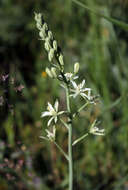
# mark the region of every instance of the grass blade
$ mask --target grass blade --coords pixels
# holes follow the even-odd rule
[[[122,21],[120,21],[111,17],[106,16],[102,13],[99,13],[98,10],[94,9],[92,9],[86,5],[82,3],[77,0],[72,0],[73,2],[80,6],[88,11],[89,11],[94,14],[98,16],[102,17],[108,21],[114,24],[127,31],[128,31],[128,24]]]

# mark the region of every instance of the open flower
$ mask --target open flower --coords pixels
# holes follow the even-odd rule
[[[103,135],[101,136],[105,135],[105,130],[103,129],[99,129],[96,125],[96,120],[95,120],[92,125],[89,132],[92,134],[97,135]]]
[[[60,115],[64,113],[64,111],[62,111],[58,112],[58,108],[59,104],[57,99],[54,105],[54,107],[48,102],[47,110],[49,111],[42,112],[41,117],[50,116],[51,116],[51,117],[48,122],[48,127],[52,121],[53,119],[56,124],[58,115]]]
[[[85,80],[83,80],[82,83],[81,82],[78,86],[76,83],[77,82],[72,81],[72,84],[74,89],[70,89],[72,93],[73,92],[74,93],[69,96],[72,96],[74,98],[78,96],[79,95],[83,97],[85,100],[85,98],[89,100],[91,100],[91,89],[89,88],[83,88],[85,83]]]
[[[56,132],[56,128],[54,124],[53,128],[53,131],[52,132],[46,129],[45,131],[47,132],[47,137],[41,136],[39,137],[46,140],[55,141]]]

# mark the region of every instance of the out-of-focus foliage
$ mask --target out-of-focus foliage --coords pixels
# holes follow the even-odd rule
[[[45,72],[45,67],[49,65],[46,54],[39,39],[34,20],[34,11],[43,13],[45,19],[49,25],[61,47],[65,56],[66,69],[72,71],[74,62],[76,61],[80,62],[80,79],[85,77],[88,86],[92,88],[94,94],[100,94],[100,101],[93,110],[90,106],[89,111],[83,111],[79,116],[79,120],[74,120],[74,138],[78,137],[88,130],[90,124],[97,116],[101,122],[101,126],[106,129],[106,137],[98,137],[90,136],[82,143],[74,147],[74,173],[75,177],[74,181],[75,189],[84,190],[89,189],[102,190],[120,190],[128,188],[128,168],[127,164],[128,156],[128,115],[128,64],[127,45],[128,37],[127,32],[107,21],[90,13],[67,0],[64,1],[60,0],[49,1],[35,0],[24,1],[18,0],[1,0],[0,3],[0,116],[1,125],[0,130],[0,190],[13,190],[14,188],[27,190],[31,189],[46,190],[52,189],[59,190],[67,188],[68,178],[67,164],[54,145],[48,144],[38,137],[43,134],[46,127],[46,121],[40,118],[41,112],[45,110],[47,101],[53,102],[58,97],[61,103],[61,108],[65,109],[65,96],[62,90],[54,80],[48,78]],[[95,8],[101,11],[106,15],[120,20],[127,21],[128,2],[119,0],[110,1],[94,0],[83,0],[85,4],[93,9]],[[57,140],[64,149],[67,150],[66,132],[60,124],[58,124],[57,133],[58,133]],[[78,100],[73,102],[73,111],[82,103]],[[7,79],[2,79],[8,75]]]

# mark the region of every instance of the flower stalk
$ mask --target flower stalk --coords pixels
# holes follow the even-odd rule
[[[68,130],[68,148],[69,162],[69,190],[72,190],[73,188],[73,165],[72,150],[72,115],[70,107],[70,103],[69,90],[68,86],[67,85],[66,92],[67,107],[67,109],[69,113],[68,122],[68,127],[69,125]]]

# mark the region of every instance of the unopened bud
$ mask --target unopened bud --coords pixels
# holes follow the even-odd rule
[[[46,36],[46,32],[43,30],[42,29],[39,33],[39,37],[40,36],[42,40],[45,40]]]
[[[60,65],[64,65],[63,56],[64,55],[60,54],[59,59],[59,61]]]
[[[48,30],[48,27],[46,23],[43,24],[43,29],[44,31]]]
[[[49,51],[51,47],[48,41],[47,40],[44,44],[44,46],[47,52],[48,51]]]
[[[37,21],[36,26],[40,31],[41,29],[41,24],[42,23],[38,22]]]
[[[52,40],[53,39],[53,35],[51,31],[48,31],[48,37]]]
[[[51,69],[51,73],[53,74],[54,78],[57,78],[56,69],[57,68],[53,67]]]
[[[51,48],[48,54],[48,58],[50,62],[51,62],[54,56],[54,50],[55,49]]]
[[[79,69],[79,63],[78,62],[74,64],[74,73],[78,73]]]
[[[35,19],[37,22],[40,21],[42,16],[41,13],[35,13]]]
[[[57,49],[57,43],[55,39],[53,42],[53,47],[56,52]]]
[[[49,68],[45,68],[47,69],[45,70],[48,76],[52,78],[53,78],[52,72],[51,72]]]

